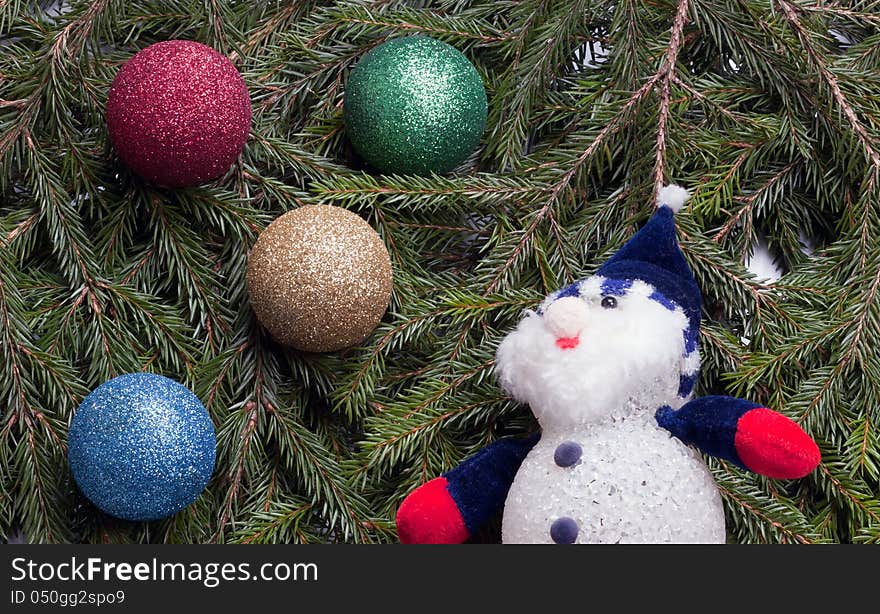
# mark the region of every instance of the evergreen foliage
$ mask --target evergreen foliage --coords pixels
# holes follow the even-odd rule
[[[678,218],[681,244],[704,293],[703,370],[697,393],[732,393],[769,405],[796,420],[821,444],[823,463],[809,478],[792,482],[771,481],[710,460],[725,503],[732,542],[880,542],[880,4],[875,0],[495,0],[371,1],[77,0],[58,6],[44,0],[0,0],[0,537],[43,542],[262,542],[393,541],[395,508],[408,492],[496,438],[534,429],[530,411],[503,396],[492,375],[495,346],[521,315],[548,292],[594,271],[651,214],[654,191],[668,180],[693,188],[694,198]],[[189,385],[208,407],[218,429],[218,458],[213,481],[195,504],[169,520],[136,525],[103,516],[77,493],[66,463],[67,425],[84,394],[112,376],[141,369],[161,373]],[[244,280],[247,252],[260,230],[283,211],[309,203],[337,204],[362,214],[386,241],[395,267],[393,305],[374,334],[359,348],[325,356],[283,350],[268,338],[251,315]],[[103,109],[114,73],[139,48],[169,38],[192,38],[227,53],[246,78],[255,117],[245,153],[225,177],[202,187],[172,191],[147,185],[118,162],[107,139]],[[363,169],[346,142],[341,110],[346,78],[361,54],[390,37],[426,34],[455,45],[475,63],[486,85],[491,113],[480,150],[452,174],[441,177],[381,176]],[[786,274],[772,284],[755,279],[743,264],[759,235],[765,237]]]

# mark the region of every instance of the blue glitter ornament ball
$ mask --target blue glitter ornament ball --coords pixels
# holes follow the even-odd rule
[[[408,36],[387,41],[366,53],[352,71],[345,89],[344,108],[346,130],[353,146],[370,165],[385,173],[416,174],[445,173],[459,165],[476,149],[483,133],[487,117],[487,97],[480,75],[472,63],[459,51],[446,43],[424,36]]]
[[[85,398],[72,419],[68,441],[68,458],[74,479],[86,497],[107,514],[127,520],[142,521],[160,519],[176,513],[192,503],[205,488],[214,467],[216,442],[213,422],[199,399],[183,385],[165,377],[147,373],[133,373],[119,376],[102,384]]]

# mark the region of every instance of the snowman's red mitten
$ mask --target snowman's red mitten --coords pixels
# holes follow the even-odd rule
[[[677,411],[665,405],[656,412],[657,423],[687,444],[694,445],[707,454],[730,461],[743,468],[771,478],[782,479],[802,478],[811,472],[820,463],[820,454],[817,444],[795,422],[779,413],[746,400],[724,396],[705,396],[688,402]]]
[[[399,508],[395,518],[401,543],[440,544],[462,543],[482,527],[503,505],[514,478],[523,460],[540,438],[539,433],[524,439],[502,439],[491,444],[443,475],[424,484],[408,495]]]

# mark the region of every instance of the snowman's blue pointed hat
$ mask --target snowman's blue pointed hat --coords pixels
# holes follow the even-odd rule
[[[701,294],[695,278],[680,249],[677,240],[674,213],[680,209],[690,196],[686,189],[670,184],[659,191],[657,201],[658,209],[646,225],[642,228],[605,263],[596,272],[608,279],[627,281],[641,280],[652,285],[661,296],[651,297],[671,308],[670,301],[681,307],[688,318],[690,325],[685,333],[686,353],[695,351],[699,331],[701,308]]]
[[[699,328],[701,305],[701,295],[694,276],[681,251],[677,240],[674,213],[682,207],[690,195],[685,189],[675,185],[669,185],[659,190],[657,202],[658,209],[646,225],[642,228],[605,263],[598,269],[596,273],[610,279],[629,280],[638,279],[649,283],[667,299],[676,303],[683,309],[694,327]]]

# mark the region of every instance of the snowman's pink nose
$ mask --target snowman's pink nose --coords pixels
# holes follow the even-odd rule
[[[556,339],[555,343],[559,348],[564,350],[576,348],[580,342],[579,337],[561,337]]]
[[[563,297],[550,304],[544,311],[543,320],[550,331],[560,340],[565,340],[568,344],[572,339],[576,340],[588,322],[589,316],[589,309],[584,301],[576,297]],[[569,347],[577,345],[577,341]]]

